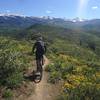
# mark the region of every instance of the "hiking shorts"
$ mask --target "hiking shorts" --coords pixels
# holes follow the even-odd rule
[[[36,60],[40,60],[43,59],[43,53],[36,53]]]

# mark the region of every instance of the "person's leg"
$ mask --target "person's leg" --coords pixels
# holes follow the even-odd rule
[[[36,60],[37,72],[39,72],[39,55],[37,51],[36,53]]]
[[[37,58],[36,62],[37,68],[37,73],[39,70],[39,60]]]
[[[42,54],[42,67],[44,64],[44,56]]]
[[[42,56],[40,59],[40,72],[42,72]]]
[[[37,72],[41,72],[42,70],[42,68],[41,59],[37,59],[36,61],[37,67]]]
[[[44,62],[43,59],[43,55],[39,53],[37,53],[36,56],[36,61],[37,67],[37,71],[40,72],[42,71],[42,66]]]

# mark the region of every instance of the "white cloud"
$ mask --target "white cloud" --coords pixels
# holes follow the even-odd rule
[[[93,6],[92,8],[93,10],[98,9],[98,6]]]
[[[46,10],[47,15],[48,14],[52,13],[52,11],[48,10]]]

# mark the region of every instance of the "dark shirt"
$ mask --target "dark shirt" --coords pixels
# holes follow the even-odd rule
[[[36,41],[33,47],[33,51],[32,49],[33,53],[35,48],[36,49],[36,53],[45,53],[46,51],[46,46],[44,42],[40,40],[38,41]],[[44,50],[43,51],[43,49],[44,49]]]

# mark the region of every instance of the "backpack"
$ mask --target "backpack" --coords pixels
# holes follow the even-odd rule
[[[45,46],[43,41],[37,41],[37,51],[43,54],[45,53]]]

